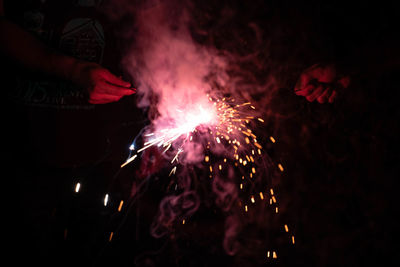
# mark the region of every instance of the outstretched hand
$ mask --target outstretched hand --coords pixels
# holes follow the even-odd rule
[[[103,104],[108,103],[115,102],[119,100],[124,96],[131,95],[136,93],[136,89],[131,88],[131,84],[127,82],[116,76],[106,69],[95,63],[79,62],[77,67],[72,76],[71,79],[74,82],[79,86],[88,91],[89,95],[89,103],[94,104]]]
[[[53,75],[69,80],[88,92],[89,96],[89,102],[93,104],[103,104],[117,101],[124,96],[134,94],[137,90],[130,88],[131,84],[117,77],[107,70],[98,64],[80,60],[72,57],[61,54],[51,49],[19,26],[4,18],[4,13],[3,0],[0,0],[0,52],[14,60],[26,68],[31,70]]]
[[[315,64],[304,71],[301,75],[296,85],[295,90],[296,95],[304,96],[308,101],[312,102],[316,100],[320,103],[324,103],[326,102],[333,103],[339,92],[348,87],[350,83],[350,76],[341,76],[337,74],[337,70],[333,64],[325,65],[319,64]]]

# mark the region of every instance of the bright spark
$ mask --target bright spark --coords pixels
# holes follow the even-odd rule
[[[108,206],[107,205],[109,199],[109,195],[107,193],[104,198],[104,206]]]
[[[80,189],[81,185],[79,182],[78,182],[75,187],[75,193],[78,193]]]

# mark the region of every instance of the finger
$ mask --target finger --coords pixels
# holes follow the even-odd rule
[[[302,74],[295,87],[295,91],[303,90],[306,85],[310,82],[311,78],[308,74]]]
[[[310,84],[308,85],[303,89],[295,92],[296,95],[305,96],[309,95],[310,94],[314,91],[315,87],[315,86]]]
[[[306,99],[310,102],[312,102],[318,97],[322,94],[323,90],[324,90],[322,86],[318,86],[315,91],[310,94],[311,95],[306,96]]]
[[[331,88],[328,87],[328,88],[324,90],[322,94],[318,97],[317,96],[317,101],[322,104],[323,103],[325,103],[328,99],[328,98],[331,94]]]
[[[328,101],[329,103],[333,103],[333,102],[337,96],[337,94],[336,90],[333,90],[332,94],[330,96]]]
[[[102,92],[109,95],[121,96],[130,95],[136,93],[136,89],[128,89],[124,87],[122,87],[107,83],[108,82],[103,82],[99,84],[100,90]]]
[[[107,82],[111,84],[119,86],[128,88],[131,87],[131,83],[125,81],[121,78],[114,75],[108,71],[105,72],[105,77],[104,77],[106,81]]]
[[[116,102],[120,99],[90,99],[88,102],[91,104],[106,104]]]
[[[115,102],[121,99],[122,96],[109,95],[105,94],[93,94],[90,96],[89,103],[94,104],[104,104],[108,103]]]

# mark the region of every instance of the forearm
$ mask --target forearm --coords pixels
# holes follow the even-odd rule
[[[79,63],[76,59],[61,54],[48,47],[32,35],[13,23],[3,18],[0,18],[0,53],[2,53],[24,67],[31,70],[57,76],[61,78],[70,80],[72,78],[74,67]]]

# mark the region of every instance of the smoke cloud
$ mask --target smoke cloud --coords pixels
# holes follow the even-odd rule
[[[226,63],[221,57],[217,56],[216,52],[199,45],[194,42],[187,27],[190,17],[186,9],[176,1],[160,2],[155,1],[150,5],[135,9],[136,25],[137,29],[134,46],[130,49],[130,53],[124,60],[124,66],[129,70],[138,86],[139,99],[138,107],[150,107],[152,116],[158,117],[154,122],[157,128],[158,123],[174,119],[178,121],[184,115],[180,112],[189,108],[195,103],[202,102],[205,108],[208,104],[207,94],[211,91],[210,83],[205,80],[213,72],[223,70]]]
[[[129,48],[122,63],[132,78],[138,89],[138,107],[148,109],[152,125],[152,131],[173,125],[187,117],[185,111],[191,110],[195,112],[211,108],[208,96],[223,95],[253,102],[258,108],[260,114],[268,113],[268,103],[281,85],[278,77],[285,70],[268,64],[269,55],[265,53],[269,44],[263,42],[263,33],[257,24],[249,23],[244,26],[249,33],[248,40],[251,45],[244,50],[231,49],[230,42],[238,41],[235,35],[231,40],[221,41],[215,32],[234,16],[235,10],[222,9],[222,17],[213,28],[203,28],[194,21],[193,7],[190,2],[172,1],[145,1],[139,4],[125,1],[116,1],[111,7],[111,17],[115,19],[128,16],[134,16],[134,27],[121,33],[123,38],[134,40]],[[237,238],[242,228],[241,215],[237,205],[239,196],[238,185],[232,166],[225,177],[215,176],[212,181],[211,189],[217,206],[226,214],[225,235],[222,244],[228,255],[234,255],[239,249]],[[183,179],[183,193],[167,196],[161,201],[158,214],[151,228],[152,236],[159,238],[166,234],[174,221],[190,216],[200,207],[200,197],[191,187],[191,182]],[[185,163],[196,164],[204,159],[203,148],[195,143],[190,143],[186,153],[181,159]],[[254,179],[254,187],[258,182]]]

